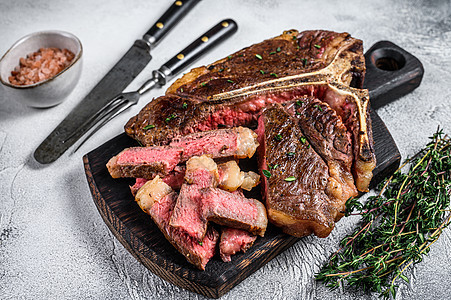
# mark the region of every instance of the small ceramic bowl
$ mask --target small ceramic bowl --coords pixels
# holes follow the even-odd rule
[[[69,95],[76,85],[80,77],[82,66],[82,45],[79,39],[75,36],[67,32],[59,31],[43,31],[30,34],[17,41],[4,55],[0,61],[0,80],[9,97],[14,99],[28,106],[42,108],[51,107],[60,103]],[[8,79],[12,72],[19,64],[19,58],[24,58],[29,54],[37,51],[41,48],[49,48],[47,47],[65,48],[76,54],[69,66],[54,76],[38,83],[23,86],[11,84]]]

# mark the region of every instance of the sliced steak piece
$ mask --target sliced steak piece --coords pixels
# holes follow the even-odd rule
[[[251,129],[240,127],[231,129],[221,129],[191,134],[174,139],[169,146],[160,146],[134,147],[125,149],[107,163],[107,167],[110,173],[113,178],[128,177],[139,177],[149,179],[153,179],[157,174],[164,178],[168,174],[175,168],[178,163],[182,163],[192,157],[207,154],[214,158],[239,158],[252,157],[258,147],[257,136]]]
[[[180,161],[183,148],[163,146],[164,147],[134,147],[125,149],[117,155],[110,159],[107,165],[108,171],[113,178],[128,177],[137,177],[150,179],[155,177],[156,173],[163,176],[169,174]]]
[[[248,199],[238,193],[231,193],[214,187],[202,188],[196,185],[184,184],[181,188],[177,203],[170,221],[170,225],[185,232],[197,240],[202,240],[205,235],[208,221],[211,221],[217,224],[245,230],[257,235],[263,236],[266,230],[267,223],[266,210],[264,205],[256,199]]]
[[[262,195],[266,202],[269,220],[274,224],[282,228],[285,233],[300,237],[314,233],[319,237],[327,237],[334,227],[334,219],[339,213],[338,208],[343,204],[336,199],[330,199],[326,194],[329,177],[328,167],[320,156],[315,152],[298,126],[296,121],[279,105],[275,105],[264,110],[260,118],[257,132],[259,136],[259,164],[262,171]]]
[[[293,115],[297,121],[303,133],[314,149],[323,159],[327,163],[330,177],[327,185],[326,194],[331,198],[337,198],[343,206],[338,207],[339,213],[338,218],[342,217],[345,203],[349,198],[357,196],[358,194],[351,171],[353,160],[351,136],[342,122],[341,118],[337,114],[328,104],[312,97],[302,97],[286,106],[288,110],[293,112]]]
[[[260,176],[256,173],[252,171],[246,172],[241,171],[236,161],[229,161],[217,165],[219,178],[219,186],[221,188],[232,192],[240,188],[249,191],[260,183]],[[170,173],[161,179],[172,188],[176,190],[179,190],[185,181],[186,166],[182,165],[177,165]],[[129,187],[134,197],[141,186],[150,179],[136,178],[135,184]],[[194,179],[187,179],[188,183],[194,183]],[[218,184],[213,184],[210,186],[217,186]],[[154,175],[153,179],[157,175]],[[194,177],[196,176],[190,175]]]
[[[170,146],[183,148],[182,161],[185,161],[194,156],[206,155],[210,155],[215,158],[229,157],[240,158],[252,157],[258,147],[257,136],[251,129],[242,127],[236,127],[236,128],[216,130],[195,133],[175,138],[171,141]]]
[[[213,257],[219,236],[218,232],[212,227],[208,228],[204,238],[199,242],[195,240],[183,232],[170,226],[169,223],[177,198],[177,194],[157,176],[156,178],[145,183],[139,190],[135,198],[139,206],[147,213],[148,213],[170,243],[181,253],[185,256],[188,261],[199,269],[204,270],[207,263]]]
[[[329,104],[342,119],[345,126],[351,134],[354,160],[353,171],[356,176],[356,186],[361,191],[367,191],[375,165],[375,161],[369,113],[369,92],[362,89],[365,70],[362,41],[351,37],[349,34],[318,30],[301,32],[290,30],[279,36],[254,45],[237,52],[208,66],[196,68],[179,79],[167,90],[166,95],[155,99],[143,108],[139,114],[129,120],[125,127],[126,133],[146,145],[159,145],[168,144],[173,138],[190,133],[215,129],[220,127],[255,126],[259,114],[263,108],[274,103],[282,103],[306,95],[315,97]],[[156,125],[152,130],[146,130],[148,124]]]
[[[218,186],[219,180],[219,176],[218,167],[214,160],[209,157],[205,155],[200,156],[195,156],[191,158],[187,161],[186,167],[185,180],[188,184],[194,184],[200,188],[209,187],[214,187]]]
[[[174,169],[174,170],[164,177],[161,178],[163,182],[170,186],[171,188],[175,190],[179,190],[184,182],[184,178],[186,169],[186,166],[182,165],[177,165]],[[152,180],[150,179],[140,178],[136,178],[135,183],[133,186],[129,186],[133,196],[135,196],[137,192],[147,181]],[[159,175],[155,175],[152,179],[156,177]]]
[[[257,237],[244,230],[236,229],[228,227],[223,226],[221,229],[221,234],[219,246],[221,259],[225,262],[231,262],[231,256],[235,254],[240,251],[245,252],[252,246],[255,241]]]

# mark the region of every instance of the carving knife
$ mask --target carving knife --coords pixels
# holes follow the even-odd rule
[[[145,34],[141,39],[136,40],[134,44],[91,91],[69,114],[41,144],[34,153],[34,156],[37,161],[43,164],[51,163],[58,158],[86,132],[80,129],[76,134],[72,134],[82,125],[104,106],[112,98],[123,91],[138,74],[144,69],[151,59],[150,50],[157,45],[166,34],[201,0],[184,0],[182,1],[175,1],[169,8]]]
[[[132,106],[137,104],[141,96],[156,86],[163,86],[171,79],[211,49],[228,38],[237,31],[238,26],[234,20],[230,19],[226,19],[221,21],[194,41],[165,63],[157,70],[152,71],[152,77],[145,82],[138,90],[131,92],[123,93],[114,98],[99,112],[86,122],[96,126],[91,131],[89,125],[82,126],[80,130],[88,132],[79,142],[71,153],[75,153],[84,143],[88,139],[103,126],[111,120]],[[94,118],[94,123],[90,122]],[[77,134],[76,130],[73,134]]]

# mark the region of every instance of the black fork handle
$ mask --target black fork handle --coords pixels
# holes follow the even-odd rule
[[[146,33],[143,38],[153,46],[157,45],[166,34],[193,8],[201,0],[178,0],[173,3],[169,8],[158,20]]]
[[[237,23],[231,19],[226,19],[221,21],[216,25],[206,32],[164,64],[162,67],[170,70],[171,76],[174,76],[183,70],[204,54],[209,50],[225,40],[237,31],[238,27]]]

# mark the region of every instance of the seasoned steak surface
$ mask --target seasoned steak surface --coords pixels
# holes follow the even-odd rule
[[[179,79],[167,90],[166,95],[153,100],[136,116],[130,119],[125,128],[127,134],[146,145],[165,145],[172,139],[189,133],[209,130],[224,127],[247,126],[255,126],[259,115],[263,108],[274,103],[283,103],[306,95],[314,97],[328,104],[338,114],[351,137],[354,161],[352,171],[358,190],[367,191],[375,164],[375,160],[369,115],[369,103],[368,91],[360,89],[363,83],[365,68],[361,41],[352,37],[348,34],[317,30],[301,32],[290,30],[279,36],[248,47],[210,65],[194,69]],[[145,130],[149,124],[156,127]]]
[[[282,228],[285,233],[300,237],[314,233],[321,238],[327,236],[333,228],[335,217],[338,213],[334,200],[325,195],[329,178],[328,167],[321,157],[316,153],[311,145],[296,123],[281,106],[275,105],[264,110],[259,120],[259,126],[257,130],[259,135],[259,142],[262,146],[259,150],[259,161],[262,172],[263,194],[266,199],[266,205],[271,222]]]

